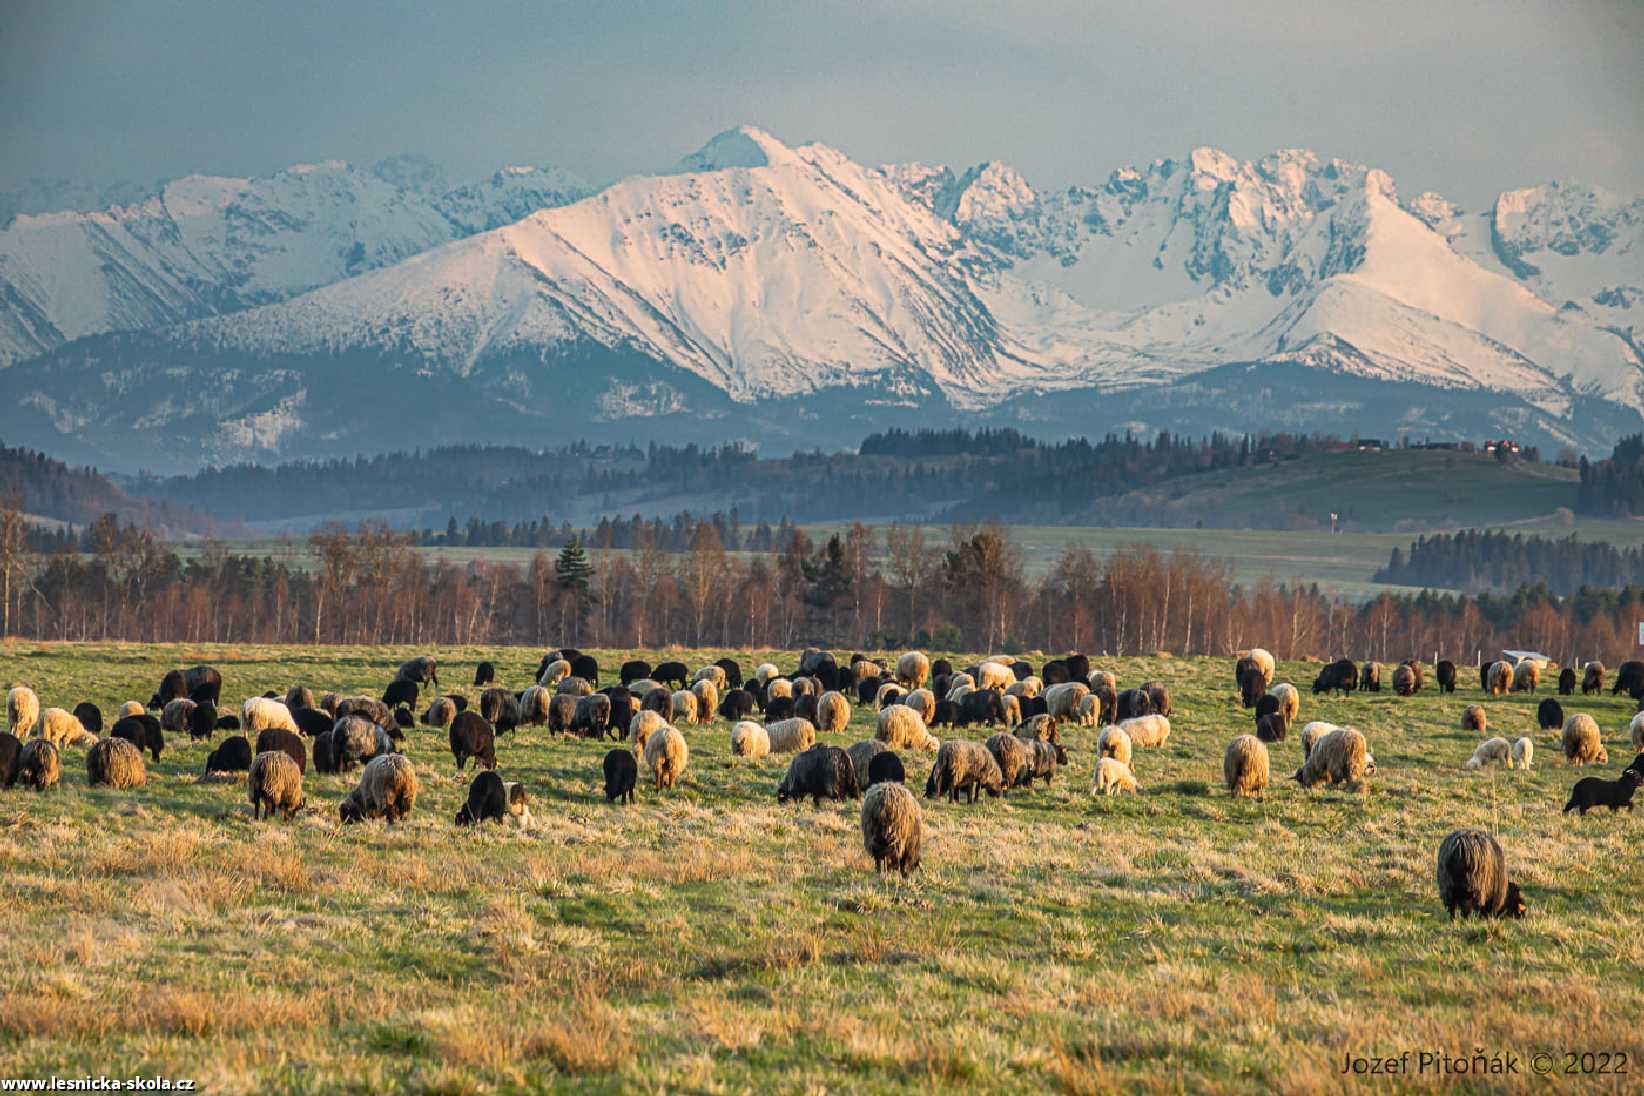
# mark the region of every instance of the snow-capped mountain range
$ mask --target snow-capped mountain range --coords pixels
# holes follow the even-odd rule
[[[448,441],[558,442],[578,437],[764,441],[782,447],[850,444],[880,425],[1004,421],[1039,433],[1275,428],[1470,437],[1488,429],[1597,451],[1644,422],[1644,204],[1564,182],[1503,193],[1489,210],[1469,213],[1433,193],[1404,199],[1383,171],[1291,150],[1244,163],[1211,148],[1114,172],[1102,184],[1041,193],[1009,166],[862,165],[821,143],[792,147],[747,126],[721,135],[665,173],[623,180],[594,193],[560,171],[511,168],[482,183],[451,190],[416,164],[303,166],[261,180],[181,179],[146,201],[94,213],[18,215],[0,239],[0,388],[34,413],[8,439],[116,466],[186,467],[203,462],[346,453]]]

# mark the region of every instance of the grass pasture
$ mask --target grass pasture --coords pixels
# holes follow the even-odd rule
[[[211,1092],[808,1091],[1310,1092],[1428,1088],[1439,1079],[1462,1091],[1545,1089],[1529,1067],[1534,1053],[1625,1052],[1627,1075],[1559,1077],[1566,1086],[1635,1091],[1644,1061],[1644,878],[1633,815],[1560,815],[1575,770],[1564,767],[1554,737],[1534,731],[1535,697],[1485,698],[1492,733],[1537,739],[1533,772],[1465,771],[1476,737],[1456,726],[1463,705],[1480,699],[1474,674],[1454,696],[1312,698],[1312,665],[1282,663],[1277,677],[1303,686],[1302,714],[1363,729],[1380,766],[1366,796],[1295,786],[1299,727],[1272,749],[1275,786],[1264,803],[1230,800],[1221,785],[1221,753],[1250,724],[1233,691],[1231,659],[1099,659],[1126,687],[1154,677],[1170,686],[1177,710],[1164,748],[1136,751],[1139,797],[1091,798],[1093,728],[1067,731],[1072,764],[1051,786],[971,805],[925,802],[924,868],[908,883],[874,876],[860,843],[856,804],[779,807],[773,794],[788,759],[733,765],[725,724],[685,729],[692,755],[682,789],[616,809],[599,795],[601,745],[525,728],[498,744],[501,773],[530,785],[536,826],[460,830],[451,823],[472,774],[456,777],[442,732],[418,728],[406,744],[423,784],[416,811],[403,826],[338,826],[335,807],[358,775],[308,775],[308,808],[294,823],[252,821],[242,785],[198,782],[207,747],[174,735],[143,789],[88,790],[82,749],[65,750],[63,787],[48,794],[0,790],[0,908],[9,932],[0,973],[0,1077],[95,1074],[189,1077]],[[209,662],[224,671],[225,704],[300,680],[320,690],[379,692],[409,650],[10,644],[0,649],[6,685],[30,684],[47,707],[146,699],[166,668]],[[1525,922],[1449,924],[1437,900],[1432,866],[1439,839],[1462,824],[1496,831],[1532,908]],[[503,684],[524,687],[539,651],[441,650],[446,689],[465,693],[478,658],[495,660]],[[1418,1052],[1472,1053],[1518,1055],[1516,1077],[1417,1076]],[[1599,720],[1615,777],[1631,756],[1624,739],[1632,703],[1608,697],[1564,700]],[[1343,1078],[1344,1055],[1395,1056],[1410,1050],[1410,1077]],[[858,708],[840,746],[869,735],[869,713]],[[930,757],[903,755],[920,793]],[[630,653],[593,651],[608,672]],[[670,653],[695,666],[723,652]],[[771,654],[736,652],[746,671]]]

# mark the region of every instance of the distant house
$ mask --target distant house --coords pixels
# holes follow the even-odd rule
[[[1362,438],[1356,442],[1356,449],[1361,452],[1382,452],[1386,447],[1382,439]]]
[[[1483,452],[1488,455],[1494,455],[1501,451],[1517,456],[1521,451],[1518,443],[1510,439],[1487,439],[1483,444]]]

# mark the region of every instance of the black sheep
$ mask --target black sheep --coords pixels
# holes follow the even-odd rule
[[[960,708],[957,702],[943,699],[936,702],[934,716],[929,726],[958,727],[960,718]]]
[[[795,699],[794,704],[794,717],[803,718],[813,723],[817,721],[818,696],[808,693]]]
[[[946,675],[951,677],[953,670],[950,660],[943,658],[938,658],[932,662],[931,669],[931,673],[933,678],[937,675]]]
[[[90,702],[82,702],[73,709],[73,714],[87,731],[95,735],[101,735],[104,727],[102,713],[96,705]]]
[[[625,749],[618,748],[609,750],[602,760],[606,799],[612,803],[620,802],[633,803],[635,799],[634,791],[637,779],[637,763],[632,751]]]
[[[599,680],[599,667],[597,661],[591,656],[579,654],[569,660],[572,676],[581,677],[593,686],[597,688]]]
[[[188,714],[187,729],[188,736],[194,740],[209,740],[217,727],[218,713],[216,709],[209,701],[195,706]]]
[[[506,784],[494,770],[479,772],[470,785],[465,805],[455,815],[455,824],[468,825],[488,821],[502,822],[514,813],[513,807],[523,800],[525,794],[523,784]]]
[[[1601,663],[1591,662],[1584,669],[1581,684],[1582,695],[1588,695],[1596,693],[1602,693],[1604,681],[1605,669]]]
[[[228,713],[219,716],[216,723],[216,729],[228,731],[239,731],[241,728],[239,717],[232,713]]]
[[[777,791],[778,803],[800,800],[806,796],[813,798],[813,807],[819,807],[822,797],[837,800],[860,798],[861,792],[850,758],[844,750],[820,743],[797,755],[792,761]]]
[[[1313,695],[1337,691],[1346,697],[1357,687],[1359,676],[1358,667],[1350,660],[1342,659],[1329,664],[1321,669],[1312,686]]]
[[[1489,683],[1490,671],[1493,664],[1488,661],[1484,661],[1479,665],[1480,689],[1487,692],[1489,691]]]
[[[1023,720],[1025,721],[1039,715],[1048,715],[1048,703],[1043,695],[1020,698],[1020,707]]]
[[[1580,780],[1572,787],[1569,800],[1563,809],[1564,814],[1575,808],[1583,816],[1590,808],[1606,806],[1614,813],[1624,807],[1631,813],[1633,795],[1644,780],[1644,771],[1629,766],[1616,780],[1608,780],[1598,777],[1587,777]]]
[[[451,700],[456,712],[460,713],[467,710],[469,701],[465,695],[457,694],[447,698]]]
[[[249,770],[253,755],[250,743],[244,736],[236,735],[225,739],[212,750],[205,764],[205,772],[232,772]]]
[[[1539,703],[1537,713],[1538,727],[1543,730],[1563,728],[1565,720],[1565,715],[1559,701],[1548,697]]]
[[[1156,714],[1168,717],[1172,714],[1173,706],[1171,697],[1167,687],[1162,682],[1151,681],[1139,686],[1139,690],[1148,697],[1150,704],[1150,714]]]
[[[1576,675],[1573,668],[1566,667],[1560,673],[1557,684],[1558,695],[1565,696],[1574,695],[1576,683]]]
[[[1265,692],[1265,678],[1260,668],[1251,660],[1240,660],[1250,664],[1239,669],[1237,677],[1242,706],[1247,709],[1252,709]]]
[[[1099,720],[1104,723],[1117,721],[1118,695],[1114,687],[1103,681],[1091,690],[1091,694],[1097,698],[1099,709]],[[1049,711],[1042,696],[1034,699],[1038,702],[1037,710],[1031,714],[1045,714]],[[1023,710],[1024,720],[1030,714],[1025,704]]]
[[[1644,698],[1644,661],[1631,660],[1620,664],[1611,691],[1612,696],[1625,691],[1633,699]]]
[[[295,709],[290,712],[292,720],[303,735],[312,739],[333,729],[334,721],[325,711],[313,709]]]
[[[719,717],[727,720],[734,721],[746,719],[754,710],[754,699],[751,693],[739,687],[729,690],[721,700],[718,710]]]
[[[1066,662],[1062,660],[1050,660],[1045,663],[1041,669],[1040,677],[1045,686],[1070,682],[1072,678]]]
[[[409,705],[413,706],[417,703],[419,695],[419,689],[416,682],[402,679],[396,679],[387,686],[382,697],[382,702],[391,708],[403,705]]]
[[[870,788],[875,784],[886,782],[905,783],[906,778],[905,767],[896,752],[889,750],[885,750],[875,755],[870,761],[867,772],[867,783]]]
[[[300,771],[306,774],[308,763],[307,753],[303,738],[290,731],[282,728],[269,728],[260,732],[255,744],[254,754],[278,750],[284,752],[296,762]]]
[[[774,722],[794,717],[796,709],[795,700],[791,697],[778,697],[768,702],[764,712],[766,722]]]
[[[874,702],[883,683],[880,678],[867,678],[857,684],[857,702],[861,705],[866,705]]]
[[[1116,695],[1116,721],[1153,714],[1152,699],[1147,691],[1139,688],[1123,690]]]
[[[980,689],[967,694],[959,701],[961,726],[984,724],[990,728],[1006,721],[1003,700],[1000,694],[992,689]]]
[[[332,730],[327,730],[313,737],[312,742],[313,765],[317,773],[338,773],[341,767],[334,746],[334,735]]]
[[[495,745],[495,732],[491,724],[480,714],[472,711],[465,711],[457,715],[449,730],[449,745],[459,771],[463,770],[468,760],[473,757],[479,766],[494,770],[496,766]]]
[[[1266,693],[1260,698],[1255,706],[1254,715],[1258,722],[1265,715],[1276,713],[1280,710],[1280,704],[1278,698],[1270,693]]]
[[[590,696],[578,698],[576,710],[570,726],[571,732],[583,737],[603,739],[611,726],[611,714],[612,708],[609,696],[601,694],[594,694]]]
[[[159,761],[165,745],[162,730],[158,719],[146,713],[124,717],[115,723],[110,732],[111,736],[129,741],[140,750],[147,749],[151,754],[155,763]]]
[[[485,691],[481,696],[479,714],[494,727],[495,733],[501,734],[511,732],[521,723],[521,714],[518,699],[515,695],[502,688],[493,687]]]
[[[1088,683],[1091,670],[1089,657],[1076,653],[1065,657],[1064,661],[1071,679],[1069,680]]]
[[[688,670],[683,662],[675,661],[661,663],[656,667],[651,675],[651,679],[659,683],[668,683],[679,689],[687,688],[688,680]]]
[[[1034,670],[1031,663],[1019,659],[1010,664],[1009,668],[1014,675],[1017,681],[1022,681],[1029,677],[1034,676]]]
[[[1454,693],[1457,676],[1456,666],[1452,660],[1441,660],[1436,663],[1435,675],[1441,693]]]
[[[161,709],[172,699],[189,698],[199,702],[203,699],[208,699],[214,704],[220,703],[220,694],[222,681],[220,673],[211,667],[199,666],[186,670],[172,670],[164,675],[161,684],[147,706],[152,709]]]
[[[1256,738],[1265,743],[1277,742],[1285,740],[1287,733],[1287,721],[1281,713],[1276,711],[1259,716],[1256,721]]]
[[[626,686],[635,681],[651,678],[653,671],[649,662],[642,660],[630,660],[623,663],[620,669],[619,678],[622,685]]]
[[[0,786],[8,788],[15,786],[21,751],[23,747],[22,741],[16,736],[7,732],[0,732]]]
[[[610,686],[600,690],[600,695],[606,696],[610,702],[610,710],[607,723],[614,737],[620,738],[626,731],[638,709],[637,701],[625,686]]]
[[[477,688],[492,684],[495,680],[495,667],[491,661],[480,661],[476,668],[473,685]]]

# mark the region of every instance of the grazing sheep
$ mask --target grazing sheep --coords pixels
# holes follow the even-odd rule
[[[765,694],[767,703],[776,699],[793,699],[794,694],[793,683],[788,679],[779,677],[768,681],[765,685]]]
[[[901,655],[897,662],[895,675],[897,680],[911,690],[923,687],[930,678],[931,670],[930,660],[923,652],[911,651]]]
[[[1039,695],[1043,690],[1044,686],[1042,681],[1036,676],[1030,676],[1018,680],[1006,690],[1007,695],[1025,699],[1031,699]]]
[[[1449,834],[1440,844],[1437,857],[1437,885],[1440,899],[1453,921],[1458,911],[1464,917],[1522,918],[1527,909],[1517,885],[1509,880],[1503,850],[1491,835],[1476,829],[1460,829]]]
[[[1099,758],[1093,776],[1092,795],[1112,795],[1127,792],[1134,794],[1139,793],[1139,786],[1129,765],[1110,757]]]
[[[1119,721],[1118,725],[1129,737],[1134,747],[1153,748],[1162,746],[1168,738],[1171,729],[1169,719],[1160,715],[1147,715]]]
[[[1039,739],[1023,739],[1027,762],[1018,777],[1018,786],[1031,788],[1034,780],[1039,779],[1048,784],[1052,781],[1058,765],[1067,763],[1069,757],[1061,744]]]
[[[934,693],[930,689],[918,688],[907,694],[903,699],[903,704],[919,713],[928,725],[934,721],[938,702]]]
[[[1528,737],[1521,737],[1512,744],[1512,760],[1518,769],[1527,771],[1531,769],[1535,749],[1533,741]]]
[[[981,791],[985,790],[989,796],[997,796],[1003,792],[1003,778],[993,754],[981,744],[966,740],[953,739],[941,744],[926,785],[925,794],[928,799],[944,795],[952,802],[958,802],[961,793],[968,791],[969,802],[975,803]]]
[[[1300,699],[1299,691],[1291,684],[1287,683],[1280,683],[1273,686],[1269,692],[1279,703],[1278,712],[1283,715],[1287,724],[1295,721],[1299,717]]]
[[[1005,708],[1003,695],[996,690],[984,689],[967,693],[960,701],[961,725],[984,724],[991,727],[1003,722],[1009,722],[1009,717]]]
[[[893,749],[907,749],[931,751],[938,749],[939,744],[929,733],[918,712],[904,705],[894,705],[881,711],[878,716],[875,737]]]
[[[253,751],[250,743],[245,737],[237,735],[225,739],[210,753],[204,767],[204,773],[212,774],[248,771],[253,757]]]
[[[365,718],[355,715],[347,715],[337,720],[332,731],[331,750],[337,772],[347,771],[380,755],[392,752],[391,743],[383,729]]]
[[[476,667],[473,684],[476,689],[492,684],[495,680],[495,667],[491,661],[480,661]]]
[[[470,784],[466,801],[455,817],[456,825],[469,825],[489,821],[501,822],[511,817],[522,828],[532,820],[525,786],[517,782],[504,782],[498,773],[488,770],[479,773]]]
[[[373,758],[365,767],[357,785],[339,806],[340,821],[344,824],[358,823],[367,818],[383,817],[389,827],[410,813],[415,805],[419,790],[419,782],[411,761],[403,755],[390,753]]]
[[[87,781],[90,786],[106,786],[118,789],[141,787],[146,781],[146,771],[141,751],[124,738],[100,738],[88,751],[86,757]]]
[[[960,719],[960,709],[958,703],[947,700],[938,700],[935,706],[935,715],[928,725],[934,727],[957,727]]]
[[[1257,716],[1255,730],[1255,734],[1259,740],[1265,743],[1285,741],[1288,730],[1288,721],[1277,711]]]
[[[795,753],[808,749],[815,744],[816,728],[811,721],[800,718],[790,718],[767,723],[765,728],[770,742],[771,753]]]
[[[10,733],[21,740],[27,738],[37,722],[40,714],[40,704],[37,694],[26,686],[15,686],[8,694],[8,716]]]
[[[698,709],[698,698],[696,694],[687,689],[673,691],[671,699],[675,722],[686,726],[695,725],[698,721],[697,715]]]
[[[1608,764],[1607,752],[1602,744],[1598,726],[1592,717],[1584,713],[1570,715],[1562,731],[1562,745],[1567,761],[1574,766],[1589,764]]]
[[[186,698],[179,698],[169,701],[163,708],[159,719],[161,730],[176,733],[187,733],[191,714],[197,706],[195,702]]]
[[[727,686],[727,676],[725,670],[717,665],[710,665],[699,668],[693,676],[692,685],[702,681],[709,681],[714,685],[716,692],[725,690]]]
[[[90,746],[98,740],[72,713],[59,708],[47,708],[41,713],[39,723],[36,728],[37,736],[51,742],[60,749],[70,746]],[[152,748],[157,762],[164,743],[157,731],[151,734],[146,733],[140,745]],[[152,716],[144,716],[145,720],[154,721]]]
[[[1472,704],[1464,708],[1460,721],[1461,730],[1475,732],[1482,735],[1486,732],[1488,722],[1486,712],[1482,705]]]
[[[984,744],[994,758],[999,768],[1003,783],[1001,794],[1008,794],[1008,789],[1018,784],[1020,775],[1028,765],[1027,751],[1023,742],[1013,734],[1002,732],[990,736]]]
[[[653,772],[655,789],[659,791],[674,788],[685,771],[688,762],[689,750],[684,735],[671,725],[665,725],[649,736],[644,749],[644,760],[647,767]]]
[[[898,871],[903,879],[920,866],[923,831],[922,811],[915,797],[901,782],[886,782],[873,784],[863,797],[860,819],[864,848],[879,872]]]
[[[1266,691],[1272,684],[1276,668],[1275,658],[1267,650],[1260,648],[1252,648],[1246,654],[1259,668],[1263,677],[1262,691]]]
[[[571,668],[568,661],[562,659],[551,661],[543,668],[537,679],[537,684],[544,687],[552,688],[557,686],[571,675]]]
[[[1132,760],[1133,744],[1127,732],[1120,725],[1110,724],[1102,729],[1097,741],[1097,749],[1098,757],[1111,757],[1124,763],[1128,766]]]
[[[1606,670],[1602,663],[1597,661],[1589,663],[1584,669],[1581,684],[1582,696],[1602,692]]]
[[[719,704],[719,695],[717,686],[710,680],[699,680],[692,686],[696,707],[696,721],[704,725],[712,722]]]
[[[1436,663],[1435,672],[1436,678],[1441,694],[1454,694],[1457,676],[1457,670],[1454,662],[1450,660],[1441,660]]]
[[[1088,727],[1097,725],[1101,720],[1103,713],[1103,706],[1101,698],[1095,694],[1087,694],[1079,701],[1073,716],[1073,722],[1079,727]]]
[[[1251,658],[1243,657],[1236,664],[1235,679],[1239,690],[1241,703],[1245,709],[1253,708],[1266,692],[1265,680],[1259,666]],[[1321,673],[1320,678],[1314,682],[1314,693],[1321,691],[1321,682],[1325,680],[1325,674]]]
[[[487,690],[480,696],[479,707],[479,714],[491,723],[497,734],[511,733],[520,724],[520,710],[517,696],[502,688],[492,688]]]
[[[125,718],[132,716],[143,714],[146,709],[141,703],[134,701],[125,701],[116,713],[116,719]]]
[[[976,669],[975,682],[978,689],[993,690],[1001,693],[1017,679],[1007,666],[996,661],[988,661],[980,664]]]
[[[1251,797],[1264,800],[1270,779],[1270,762],[1267,747],[1255,735],[1243,734],[1233,739],[1224,754],[1224,781],[1231,796],[1238,797]]]
[[[188,726],[184,729],[192,740],[209,740],[217,726],[219,719],[218,713],[214,705],[207,701],[198,703],[189,713]]]
[[[449,743],[458,771],[462,771],[470,758],[475,759],[478,766],[494,770],[496,766],[495,743],[495,730],[478,712],[466,711],[459,714],[452,722],[449,732]]]
[[[872,762],[879,755],[890,752],[888,746],[876,739],[869,739],[857,742],[846,748],[846,752],[849,757],[856,772],[858,783],[861,787],[867,787],[870,782],[868,778],[869,769]]]
[[[1140,688],[1121,691],[1117,696],[1115,702],[1115,711],[1118,721],[1154,714],[1150,694]]]
[[[539,726],[548,724],[551,700],[557,695],[540,685],[532,685],[523,691],[518,701],[522,723]]]
[[[318,708],[335,718],[341,699],[337,693],[327,692],[320,695],[317,701]]]
[[[301,732],[292,718],[289,710],[283,702],[263,697],[251,697],[244,702],[241,712],[241,722],[247,733],[258,732],[270,729],[284,729],[296,734]]]
[[[573,733],[586,737],[604,738],[611,726],[612,706],[610,698],[602,693],[576,699],[576,709],[572,717],[570,729]]]
[[[1313,747],[1319,739],[1332,732],[1339,729],[1337,725],[1322,721],[1313,721],[1304,726],[1300,739],[1303,750],[1304,760],[1309,756]]]
[[[8,788],[14,786],[23,745],[22,741],[8,732],[0,732],[0,786]]]
[[[874,701],[876,707],[882,709],[893,704],[903,703],[908,691],[896,682],[886,682],[881,685],[875,694]]]
[[[813,808],[819,807],[821,798],[836,800],[860,798],[861,791],[853,763],[845,750],[820,743],[795,756],[777,790],[778,802],[783,804],[810,796],[813,800]]]
[[[816,723],[820,734],[835,734],[842,733],[848,725],[851,714],[850,703],[844,695],[837,691],[828,691],[821,696],[817,702],[817,716]]]
[[[667,685],[677,688],[685,688],[688,683],[688,669],[684,663],[679,661],[669,661],[658,664],[649,676],[651,680],[661,685]]]
[[[1542,665],[1539,661],[1532,659],[1523,659],[1514,667],[1512,691],[1536,693],[1538,690]]]
[[[1111,672],[1104,670],[1092,670],[1086,680],[1091,690],[1094,691],[1104,687],[1118,691],[1118,682],[1116,676]]]
[[[125,717],[117,721],[110,730],[110,736],[126,740],[140,750],[148,749],[157,763],[165,747],[163,734],[158,720],[145,712],[139,715]],[[70,740],[88,744],[96,740],[78,729],[77,720],[73,726],[63,727],[60,722],[58,733],[66,733],[64,737],[52,739],[60,749]],[[43,723],[42,730],[46,729]]]
[[[1067,682],[1048,687],[1044,694],[1048,715],[1058,720],[1075,719],[1081,701],[1090,693],[1089,687],[1080,682]]]
[[[889,750],[884,750],[873,757],[869,762],[864,787],[870,787],[876,784],[890,782],[900,784],[906,784],[906,771],[898,754]]]
[[[1359,690],[1369,692],[1379,692],[1381,688],[1381,666],[1374,662],[1365,662],[1362,667],[1359,680]]]
[[[1504,737],[1492,737],[1479,744],[1467,762],[1465,767],[1471,770],[1476,770],[1490,764],[1499,764],[1509,769],[1514,767],[1511,747]]]
[[[599,680],[599,668],[596,660],[591,656],[568,650],[561,653],[563,657],[568,657],[571,669],[571,675],[582,679],[590,683],[590,687],[597,688]]]
[[[455,705],[449,697],[436,697],[430,704],[422,717],[422,723],[427,726],[444,729],[449,726],[456,716],[457,712]]]
[[[755,698],[751,692],[742,688],[732,688],[722,697],[717,713],[723,718],[734,722],[748,718],[755,708]]]
[[[291,757],[281,749],[257,752],[250,765],[247,781],[248,798],[254,810],[254,818],[261,818],[265,807],[270,819],[277,810],[288,821],[304,806],[302,771]]]
[[[780,721],[796,717],[799,713],[792,697],[783,697],[771,701],[766,705],[763,713],[765,718],[769,722]]]
[[[295,733],[281,728],[270,728],[259,733],[255,743],[254,753],[281,752],[289,757],[302,773],[306,774],[307,766],[307,752],[303,739]]]
[[[1410,659],[1401,664],[1410,668],[1413,678],[1412,695],[1420,692],[1425,683],[1425,668],[1423,663],[1414,659]]]
[[[581,697],[592,695],[594,691],[593,685],[586,679],[573,675],[559,680],[554,690],[559,694]]]
[[[603,760],[602,766],[606,796],[609,803],[624,802],[631,804],[635,801],[635,788],[637,781],[637,763],[633,753],[628,750],[617,748],[608,751]]]
[[[1409,664],[1400,664],[1393,672],[1392,684],[1395,694],[1401,697],[1409,697],[1415,695],[1419,686],[1416,672]]]
[[[1563,696],[1574,695],[1578,676],[1573,668],[1565,667],[1560,672],[1557,679],[1557,694]]]
[[[383,703],[391,707],[408,706],[414,706],[419,698],[419,689],[415,682],[397,679],[386,687],[381,699]]]
[[[313,735],[311,747],[313,768],[318,773],[336,773],[341,771],[336,750],[334,746],[335,732],[333,730]]]
[[[402,664],[397,671],[396,680],[420,684],[430,683],[437,687],[438,683],[436,660],[429,656],[417,656]]]
[[[1537,721],[1539,729],[1548,730],[1561,728],[1564,724],[1565,714],[1557,699],[1546,698],[1539,703],[1537,711]]]
[[[1487,677],[1487,690],[1490,695],[1495,696],[1505,695],[1510,691],[1514,678],[1514,671],[1512,666],[1504,661],[1496,661],[1489,666]]]
[[[36,737],[24,743],[19,753],[16,779],[23,787],[32,788],[37,791],[45,791],[57,786],[61,773],[60,752],[51,742]]]
[[[93,735],[100,735],[104,727],[103,717],[100,709],[94,704],[90,702],[81,702],[75,706],[72,713],[85,729]]]
[[[547,717],[547,726],[551,732],[561,734],[570,733],[582,699],[568,694],[555,694],[549,698]]]
[[[641,753],[649,736],[668,723],[661,713],[652,710],[644,709],[634,715],[629,723],[629,741],[632,749],[637,753]]]
[[[1620,665],[1610,692],[1612,696],[1624,692],[1635,699],[1644,699],[1644,660],[1629,660]]]
[[[1594,807],[1608,807],[1612,813],[1624,808],[1631,812],[1633,795],[1644,780],[1644,772],[1629,767],[1615,780],[1605,780],[1599,777],[1586,777],[1576,782],[1571,791],[1569,799],[1562,812],[1567,813],[1573,809],[1583,816]]]
[[[630,660],[622,664],[619,671],[619,681],[624,686],[631,686],[634,682],[653,678],[653,671],[651,665],[643,660]]]
[[[731,728],[730,739],[732,755],[753,760],[767,756],[771,751],[770,739],[765,727],[754,721],[740,721]]]
[[[852,684],[859,686],[868,681],[882,678],[885,673],[885,667],[873,660],[859,654],[852,655],[850,666],[851,670],[850,679]]]
[[[1320,783],[1343,784],[1353,791],[1363,790],[1365,777],[1375,771],[1374,759],[1369,752],[1364,736],[1354,728],[1336,728],[1315,741],[1307,754],[1303,767],[1296,772],[1294,778],[1304,787],[1310,788]]]

